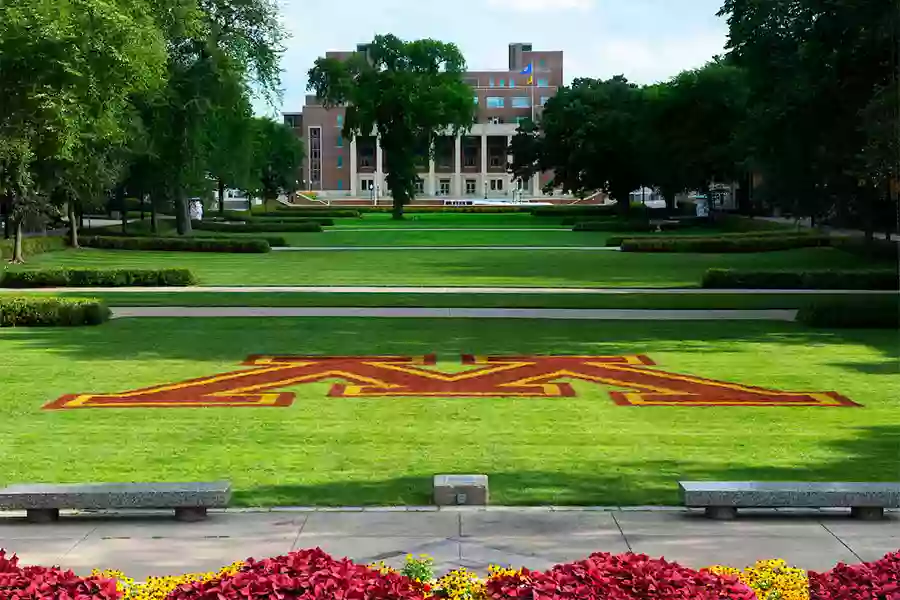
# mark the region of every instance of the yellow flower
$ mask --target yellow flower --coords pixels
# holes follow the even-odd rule
[[[783,560],[779,559],[760,560],[752,566],[742,571],[730,567],[718,566],[711,567],[706,570],[717,575],[729,575],[737,578],[753,590],[759,600],[809,600],[809,591],[808,576],[804,570],[791,567]]]

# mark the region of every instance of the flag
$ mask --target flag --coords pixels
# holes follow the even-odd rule
[[[526,68],[521,71],[520,74],[527,75],[532,75],[533,71],[533,63],[529,63]]]
[[[534,79],[533,75],[529,75],[529,76],[527,80],[527,85],[533,85],[534,83]]]

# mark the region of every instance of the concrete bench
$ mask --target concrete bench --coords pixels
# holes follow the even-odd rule
[[[875,520],[884,518],[884,508],[900,508],[900,483],[809,483],[787,482],[678,482],[684,505],[691,508],[705,508],[708,517],[716,519],[734,519],[739,508],[850,508],[853,517],[865,520]]]
[[[59,519],[59,509],[174,509],[176,518],[182,521],[195,521],[205,519],[208,508],[225,508],[231,498],[231,484],[226,481],[213,482],[175,483],[101,483],[79,484],[18,484],[0,490],[0,510],[27,510],[27,519],[32,522],[50,522]]]
[[[434,501],[437,506],[487,506],[489,498],[488,475],[472,475],[445,474],[433,476],[433,493]]]

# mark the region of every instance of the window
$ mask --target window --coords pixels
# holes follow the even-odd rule
[[[342,127],[343,125],[344,119],[343,115],[337,115],[336,118],[336,126],[338,127]]]
[[[491,109],[504,108],[505,105],[505,101],[504,97],[492,97],[490,96],[486,98],[487,109]]]
[[[549,87],[549,84],[548,79],[543,78],[539,78],[537,81],[537,86],[540,87]]]
[[[539,65],[541,68],[545,68],[546,66],[546,61],[544,58],[540,58],[542,59],[539,59]]]
[[[499,87],[505,87],[505,81],[504,79],[500,79],[499,82]]]
[[[415,193],[418,194],[424,194],[424,180],[421,178],[417,178],[415,184]]]
[[[475,106],[479,104],[479,99],[478,95],[475,95],[473,98]]]
[[[477,158],[478,149],[473,145],[466,145],[463,149],[463,167],[475,167]]]
[[[490,189],[493,191],[503,191],[503,179],[492,179],[490,182]]]
[[[503,124],[503,118],[499,117],[489,117],[487,123],[496,125],[499,124]]]
[[[509,86],[510,88],[514,88],[515,86],[515,81],[512,77],[509,81]]]
[[[512,97],[512,108],[528,108],[531,106],[529,97],[525,96],[526,97]]]
[[[342,179],[338,179],[337,182],[337,189],[339,190],[343,190],[343,181]]]
[[[441,179],[439,182],[439,195],[448,196],[450,195],[450,187],[451,183],[449,179]]]
[[[337,168],[343,168],[343,158],[342,156],[338,156],[337,159]]]
[[[321,127],[310,127],[309,132],[309,180],[311,189],[321,189],[322,181],[321,146],[322,141],[321,136]]]
[[[499,167],[503,166],[503,154],[491,153],[489,157],[489,167]]]
[[[476,180],[472,179],[465,179],[465,191],[466,195],[474,195],[476,192]]]
[[[360,149],[359,156],[359,166],[366,168],[372,168],[375,162],[374,155],[375,150],[371,146],[365,145]]]
[[[495,82],[494,78],[490,78],[489,81],[489,87],[493,87],[492,88],[495,86]]]
[[[549,99],[549,97],[547,96],[543,96],[540,98],[540,102],[541,106],[544,106],[547,102]]]
[[[343,147],[343,139],[342,135],[338,135],[336,141],[336,147],[341,148]]]
[[[361,187],[362,191],[373,191],[375,187],[375,183],[373,179],[361,179],[360,184],[361,182]]]
[[[521,48],[523,52],[531,52],[533,47],[532,44],[522,44]]]
[[[298,125],[298,115],[284,115],[284,124],[292,128],[296,128]]]
[[[516,125],[521,126],[531,119],[528,118],[530,117],[523,117],[519,116],[521,117],[516,117]]]

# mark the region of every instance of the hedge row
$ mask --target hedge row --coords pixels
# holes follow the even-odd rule
[[[271,223],[263,222],[230,223],[206,221],[196,221],[191,224],[194,230],[201,231],[205,231],[225,233],[268,233],[275,232],[286,233],[309,232],[322,232],[322,226],[318,223],[312,221],[302,222],[283,223],[275,222]]]
[[[16,297],[0,297],[0,327],[33,326],[77,326],[101,324],[110,318],[110,310],[103,302],[93,299]]]
[[[694,225],[690,222],[672,221],[668,221],[653,222],[645,220],[612,220],[607,220],[583,222],[578,223],[573,227],[573,231],[643,232],[660,231],[668,231],[682,229]]]
[[[701,253],[745,253],[775,251],[809,247],[831,246],[831,238],[826,235],[804,235],[800,236],[757,236],[738,238],[731,238],[722,236],[699,238],[694,237],[684,238],[637,238],[624,240],[621,246],[622,251],[629,252]]]
[[[324,206],[321,208],[305,206],[296,208],[283,206],[278,206],[275,210],[275,214],[281,214],[290,215],[298,217],[310,217],[317,218],[321,217],[328,218],[360,218],[360,211],[356,209],[336,209]]]
[[[74,287],[116,287],[137,286],[152,287],[175,286],[188,286],[197,284],[197,279],[190,270],[177,268],[163,269],[104,269],[71,268],[67,269],[58,269],[7,271],[0,276],[0,287],[9,288]]]
[[[854,254],[870,260],[897,262],[900,261],[900,241],[891,241],[884,239],[876,239],[866,242],[865,239],[854,237],[845,237],[835,239],[834,246],[840,250]]]
[[[900,329],[900,301],[895,297],[886,298],[882,297],[874,297],[865,299],[854,299],[831,301],[819,301],[800,309],[797,320],[810,326],[832,328],[873,328]]]
[[[25,257],[46,252],[65,249],[67,243],[65,237],[51,236],[38,236],[36,237],[27,237],[22,240],[22,249]],[[0,259],[10,260],[13,255],[14,244],[13,240],[4,240],[0,242]]]
[[[611,247],[613,246],[617,247],[622,245],[624,241],[633,239],[640,240],[666,241],[675,240],[720,239],[787,238],[812,236],[821,234],[812,230],[806,231],[790,232],[780,231],[760,231],[728,233],[723,233],[712,236],[706,235],[660,236],[645,236],[637,238],[632,238],[625,236],[617,236],[606,238],[606,245]]]
[[[272,247],[265,240],[253,238],[209,238],[189,237],[185,238],[173,237],[123,237],[89,236],[81,239],[80,244],[85,247],[105,249],[129,250],[166,251],[240,253],[268,253]]]
[[[703,288],[725,289],[814,289],[837,290],[897,290],[900,285],[900,276],[896,267],[892,269],[792,271],[776,270],[761,270],[757,271],[728,269],[708,269],[704,275],[701,284]]]
[[[327,217],[307,217],[279,214],[269,214],[251,215],[245,212],[227,211],[221,217],[226,221],[249,223],[316,223],[322,226],[333,226],[334,222],[333,218]],[[216,222],[217,215],[211,215],[209,221]]]
[[[169,234],[164,233],[159,235],[144,231],[128,231],[124,232],[109,228],[82,228],[80,231],[82,235],[99,236],[124,237],[155,237],[181,239],[196,239],[194,238],[186,238],[173,233]],[[259,235],[252,238],[266,241],[270,247],[287,247],[291,244],[282,236]],[[219,240],[226,239],[247,239],[245,238],[234,238],[227,235],[212,232],[200,239],[215,239]]]

